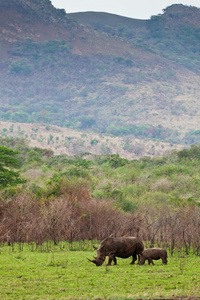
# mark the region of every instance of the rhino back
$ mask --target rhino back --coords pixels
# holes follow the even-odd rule
[[[142,253],[142,254],[145,258],[149,258],[149,257],[154,259],[158,259],[163,257],[167,257],[167,251],[165,249],[161,248],[148,248],[150,249],[145,249]]]
[[[124,258],[126,258],[130,256],[135,253],[138,254],[138,253],[142,253],[143,248],[144,250],[143,243],[139,241],[136,237],[126,237],[116,238],[110,237],[104,240],[103,240],[100,246],[101,251],[105,251],[107,256],[110,253],[115,253],[115,255]]]

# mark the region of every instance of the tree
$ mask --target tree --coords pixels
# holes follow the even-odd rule
[[[19,161],[17,157],[16,156],[19,152],[11,149],[4,146],[0,146],[0,189],[2,189],[8,186],[8,185],[12,186],[18,184],[26,182],[26,180],[20,178],[20,176],[19,171],[12,170],[19,167]]]

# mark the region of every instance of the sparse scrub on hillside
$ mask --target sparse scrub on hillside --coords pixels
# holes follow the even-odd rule
[[[26,76],[30,75],[32,71],[31,68],[31,67],[26,61],[22,60],[16,60],[12,62],[9,69],[9,72],[17,74],[27,75]]]
[[[92,146],[95,145],[97,145],[99,141],[95,138],[91,140],[90,143]]]
[[[2,8],[1,13],[8,12],[8,19],[3,17],[1,26],[2,36],[1,71],[0,90],[1,102],[0,119],[8,121],[30,123],[42,122],[42,123],[118,136],[125,136],[129,135],[140,138],[187,144],[198,143],[198,135],[187,133],[187,128],[194,130],[198,127],[198,102],[199,51],[198,47],[200,34],[198,26],[199,14],[198,9],[181,5],[173,5],[165,9],[162,15],[154,16],[149,20],[133,20],[121,17],[96,13],[86,14],[73,14],[72,19],[67,18],[63,10],[57,10],[47,1],[32,1],[27,5],[22,1],[18,2],[12,0],[13,9],[1,1]],[[91,28],[89,30],[72,20],[81,17],[82,23]],[[59,148],[57,144],[49,141],[49,145]],[[13,13],[18,16],[14,24]],[[152,150],[150,154],[158,153]]]
[[[125,147],[123,148],[131,153],[135,153],[137,157],[138,156],[143,156],[144,151],[145,149],[144,145],[140,143],[132,144],[130,140],[131,139],[126,139],[126,142],[124,146]]]

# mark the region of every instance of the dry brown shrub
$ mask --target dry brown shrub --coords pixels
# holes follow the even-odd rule
[[[142,238],[148,246],[153,246],[154,244],[161,245],[166,245],[170,250],[171,254],[173,254],[175,248],[184,248],[186,253],[189,253],[192,249],[194,253],[199,253],[200,249],[200,222],[199,224],[200,216],[200,208],[192,205],[176,207],[165,206],[159,207],[155,207],[148,205],[140,208],[140,213],[142,220],[142,225],[141,234]]]
[[[139,233],[139,223],[138,218],[133,215],[125,213],[118,208],[112,201],[104,200],[100,200],[92,199],[91,201],[83,205],[83,213],[80,220],[81,221],[80,228],[81,229],[80,234],[81,239],[96,239],[101,240],[108,236],[138,235]]]
[[[7,243],[22,242],[26,242],[30,240],[29,235],[30,237],[36,217],[39,217],[39,204],[35,198],[32,194],[20,193],[14,198],[3,204],[3,213],[0,224],[0,240],[9,242]]]
[[[192,251],[199,255],[200,251],[200,208],[194,205],[178,206],[175,207],[165,206],[146,205],[139,208],[138,211],[132,214],[126,213],[119,209],[112,201],[91,199],[86,181],[75,181],[73,182],[63,182],[62,188],[62,195],[59,197],[52,197],[49,199],[37,200],[35,196],[29,193],[20,192],[16,197],[11,198],[6,202],[0,202],[0,242],[16,243],[30,242],[35,241],[38,245],[45,241],[52,240],[56,243],[60,241],[67,240],[71,242],[74,240],[96,239],[101,240],[109,236],[138,236],[149,246],[158,245],[168,247],[172,255],[175,248],[185,249],[186,254]]]
[[[70,180],[66,179],[65,181],[64,179],[60,186],[60,193],[63,195],[68,195],[68,197],[72,200],[76,200],[79,202],[85,201],[89,201],[91,198],[90,192],[89,190],[87,181],[81,179],[75,180]]]
[[[99,201],[93,199],[88,203],[84,205],[83,206],[83,213],[81,217],[81,222],[82,224],[81,229],[81,233],[82,237],[92,239],[100,239],[100,240],[113,233],[113,231],[116,231],[118,226],[119,226],[119,213],[117,208],[113,208],[113,204],[114,203],[103,200],[99,200]]]
[[[53,240],[55,244],[56,243],[61,240],[72,240],[75,236],[74,234],[76,230],[77,215],[77,211],[75,202],[68,198],[63,196],[62,198],[56,198],[45,202],[41,209],[41,218],[45,234],[49,240]]]

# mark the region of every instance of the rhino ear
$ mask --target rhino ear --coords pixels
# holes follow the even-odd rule
[[[93,246],[94,249],[97,250],[97,247]]]

